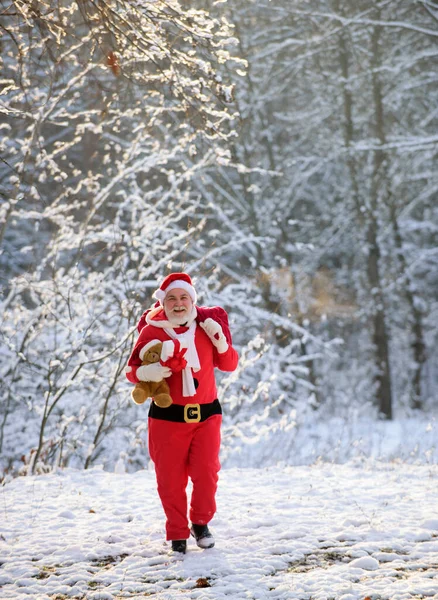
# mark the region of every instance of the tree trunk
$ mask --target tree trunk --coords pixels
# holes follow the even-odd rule
[[[368,223],[367,234],[367,274],[369,287],[371,291],[372,301],[371,323],[372,329],[372,338],[376,356],[376,364],[377,368],[375,376],[376,392],[379,408],[382,415],[387,419],[392,419],[392,391],[389,358],[389,344],[385,316],[384,304],[379,266],[380,256],[380,251],[377,239],[377,219],[371,218]]]
[[[403,253],[403,241],[399,227],[394,203],[391,203],[390,211],[396,246],[398,259],[403,277],[403,287],[405,296],[410,310],[411,316],[407,324],[411,329],[411,345],[414,361],[413,372],[411,378],[412,393],[411,394],[411,408],[418,410],[422,410],[422,392],[421,385],[424,366],[426,359],[426,354],[422,318],[421,311],[417,308],[408,272],[406,259]]]
[[[367,262],[367,274],[372,296],[372,329],[378,369],[376,374],[377,396],[380,411],[385,418],[392,419],[392,391],[389,354],[389,340],[386,321],[384,298],[380,270],[380,250],[378,242],[378,217],[379,207],[389,197],[388,175],[385,152],[381,147],[374,151],[374,157],[372,181],[370,196],[370,205],[368,214],[367,243],[368,247]],[[372,88],[375,122],[375,134],[382,146],[385,142],[383,96],[382,88],[378,73],[380,65],[380,56],[379,45],[381,29],[378,25],[372,32]]]
[[[374,170],[374,182],[372,188],[371,207],[367,213],[362,213],[357,173],[357,168],[354,157],[350,152],[350,148],[354,140],[354,132],[353,99],[349,84],[349,57],[345,33],[341,32],[339,39],[339,57],[342,76],[343,80],[344,142],[348,151],[347,162],[352,189],[352,195],[359,223],[366,231],[365,237],[368,250],[366,271],[369,289],[374,299],[372,305],[371,320],[373,345],[375,349],[375,358],[376,368],[375,377],[376,395],[380,412],[388,419],[392,419],[392,396],[389,357],[389,344],[385,318],[381,278],[379,269],[380,251],[378,244],[378,233],[377,210],[379,186],[377,182],[380,178],[383,159],[382,153],[375,157]],[[373,76],[373,93],[375,102],[376,120],[383,133],[383,105],[381,101],[381,94],[380,85],[376,76]],[[341,6],[337,3],[335,8],[339,11]]]

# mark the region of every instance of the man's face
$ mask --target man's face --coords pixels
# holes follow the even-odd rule
[[[171,323],[181,325],[187,322],[193,306],[193,302],[188,292],[180,288],[175,288],[166,294],[163,304],[164,310],[167,318]]]

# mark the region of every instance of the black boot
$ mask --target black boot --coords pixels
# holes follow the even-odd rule
[[[192,524],[191,530],[191,534],[195,539],[198,547],[205,549],[214,547],[215,541],[207,525],[200,525]]]
[[[184,540],[175,540],[171,542],[172,546],[172,551],[177,552],[184,554],[186,553],[187,546],[187,542],[184,538]]]

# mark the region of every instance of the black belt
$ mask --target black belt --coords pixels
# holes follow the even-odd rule
[[[173,404],[166,408],[161,408],[153,402],[151,402],[148,416],[151,418],[177,422],[196,423],[206,421],[210,416],[223,413],[218,398],[212,402],[207,404],[191,404],[181,405]]]

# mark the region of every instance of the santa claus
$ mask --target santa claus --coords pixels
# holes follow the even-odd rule
[[[166,516],[166,539],[171,540],[173,551],[185,553],[190,533],[200,548],[212,548],[215,542],[208,525],[216,511],[215,499],[220,465],[219,458],[222,411],[218,398],[214,370],[234,371],[238,363],[238,355],[232,344],[227,313],[220,307],[197,307],[197,293],[187,273],[174,273],[166,276],[154,295],[157,301],[153,308],[145,312],[138,325],[140,334],[128,362],[126,376],[130,382],[149,381],[157,382],[165,378],[168,383],[173,402],[168,408],[160,408],[152,400],[148,417],[148,436],[149,452],[155,468],[159,496]],[[167,355],[159,362],[142,366],[142,350],[152,342],[174,340],[179,344],[165,344]],[[184,368],[172,369],[168,348],[184,348]],[[189,477],[193,483],[189,510],[186,490]]]

